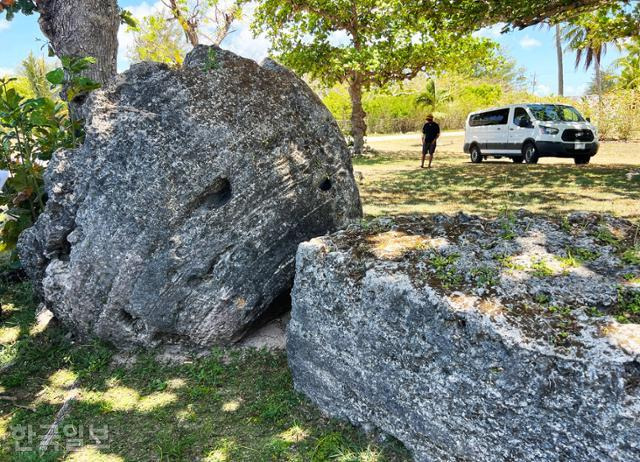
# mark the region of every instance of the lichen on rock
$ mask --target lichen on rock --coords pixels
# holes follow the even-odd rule
[[[308,86],[288,70],[269,60],[261,65],[218,48],[200,46],[189,53],[181,70],[154,63],[136,64],[104,88],[93,93],[87,104],[86,142],[78,150],[58,152],[47,169],[46,182],[49,201],[37,224],[23,235],[18,246],[24,266],[40,286],[47,303],[57,317],[80,334],[99,337],[121,347],[172,344],[199,347],[232,342],[261,317],[277,297],[289,291],[293,279],[295,250],[299,242],[337,229],[361,217],[361,208],[348,149],[334,118]]]
[[[383,218],[300,244],[287,349],[296,387],[329,414],[369,427],[374,426],[398,438],[414,451],[417,461],[450,460],[640,460],[640,307],[635,296],[640,296],[640,284],[628,275],[640,274],[640,266],[626,253],[637,246],[637,228],[627,221],[587,214],[573,214],[563,221],[517,212],[489,220],[467,215]]]

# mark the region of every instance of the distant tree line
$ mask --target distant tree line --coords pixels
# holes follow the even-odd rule
[[[344,84],[348,90],[351,103],[351,132],[356,153],[361,152],[367,128],[363,99],[364,92],[382,90],[389,85],[408,80],[423,72],[433,76],[461,61],[491,64],[499,57],[494,43],[470,34],[483,27],[503,22],[505,31],[543,23],[563,25],[565,41],[587,67],[595,66],[597,92],[603,94],[605,83],[599,64],[607,46],[616,40],[637,37],[640,23],[640,7],[637,2],[622,0],[408,0],[262,0],[258,4],[254,26],[256,32],[267,34],[271,40],[275,57],[298,72],[327,85]],[[205,38],[211,43],[220,42],[242,10],[237,6],[224,11],[216,0],[163,0],[170,14],[166,17],[149,19],[140,25],[113,0],[0,0],[0,8],[10,20],[18,11],[27,14],[38,13],[40,26],[51,45],[51,52],[61,57],[93,56],[96,63],[84,72],[91,79],[103,83],[116,73],[117,33],[120,23],[140,29],[139,50],[182,32],[189,45],[196,45],[211,32],[205,24],[214,23],[216,33]],[[140,58],[164,60],[179,66],[184,51],[177,46],[147,54],[141,53]],[[619,78],[629,86],[635,85],[634,62],[630,59],[621,65],[627,68]]]

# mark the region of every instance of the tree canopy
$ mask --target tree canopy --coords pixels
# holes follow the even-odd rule
[[[435,13],[449,21],[456,23],[458,27],[467,30],[476,30],[482,27],[504,22],[506,29],[513,28],[523,28],[551,20],[565,20],[581,13],[588,12],[605,7],[618,6],[622,7],[629,4],[629,0],[482,0],[409,0],[410,7],[416,11],[431,14]]]
[[[476,38],[452,28],[428,15],[417,15],[401,1],[359,0],[266,0],[260,3],[256,11],[255,31],[268,35],[272,42],[272,51],[279,60],[296,71],[328,85],[348,83],[352,103],[352,130],[355,152],[361,152],[366,127],[361,103],[362,91],[374,86],[383,87],[392,82],[409,79],[421,72],[435,73],[460,62],[461,57],[465,56],[469,62],[481,62],[495,57],[496,44],[486,39]]]

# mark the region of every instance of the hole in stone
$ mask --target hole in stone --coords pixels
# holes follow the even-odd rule
[[[87,95],[85,94],[81,95],[80,95],[73,98],[73,103],[74,103],[80,106],[84,104],[87,98]]]
[[[640,390],[640,362],[635,361],[625,364],[625,391],[628,393],[633,393]]]
[[[332,183],[330,179],[328,178],[327,178],[319,185],[319,189],[323,191],[329,191],[332,187]]]
[[[218,208],[223,206],[231,200],[232,196],[232,190],[231,185],[228,179],[220,177],[213,181],[210,187],[194,201],[194,208],[206,207],[209,208]]]
[[[238,338],[234,339],[234,341],[238,341],[250,336],[261,329],[263,327],[275,320],[280,318],[287,319],[292,307],[291,296],[292,284],[284,290],[273,300],[262,314],[252,322]]]
[[[135,322],[135,318],[131,314],[124,310],[121,310],[120,314],[121,318],[124,322],[128,324],[132,324]]]

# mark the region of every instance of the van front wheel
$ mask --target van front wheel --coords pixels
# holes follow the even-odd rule
[[[483,159],[483,157],[479,148],[477,145],[475,145],[471,147],[470,156],[472,164],[473,163],[481,163]]]
[[[527,143],[524,147],[524,159],[527,164],[537,164],[539,159],[536,146],[532,143]]]

